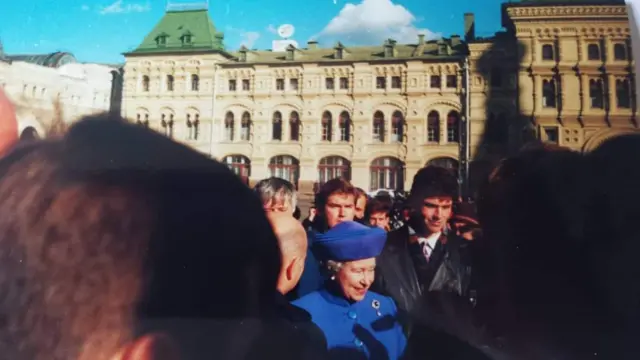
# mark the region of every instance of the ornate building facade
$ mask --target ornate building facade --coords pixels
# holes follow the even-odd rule
[[[21,139],[27,140],[48,136],[56,127],[59,131],[84,116],[108,111],[121,112],[122,83],[120,70],[115,67],[96,64],[79,64],[72,54],[63,51],[49,54],[29,55],[0,55],[0,85],[16,107],[19,135]]]
[[[282,52],[241,49],[231,53],[223,48],[223,34],[217,32],[206,9],[169,10],[136,50],[126,53],[123,115],[141,125],[149,127],[227,163],[236,173],[250,181],[274,175],[288,179],[303,190],[334,177],[345,177],[366,190],[407,188],[416,172],[428,163],[457,168],[461,137],[467,132],[473,162],[490,164],[534,137],[578,150],[591,148],[599,139],[621,131],[637,131],[633,65],[630,55],[629,28],[625,6],[601,0],[598,5],[574,6],[541,0],[506,4],[503,9],[505,31],[485,39],[475,37],[473,14],[465,14],[465,35],[430,41],[421,36],[412,44],[399,44],[391,38],[378,46],[346,47],[340,43],[324,48],[312,41],[302,48],[289,47]],[[465,89],[462,65],[467,57],[470,64],[469,89]],[[464,122],[464,102],[469,95],[469,122]],[[595,60],[594,45],[598,45],[600,60]]]

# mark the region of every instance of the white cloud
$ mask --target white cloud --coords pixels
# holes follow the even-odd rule
[[[82,11],[89,11],[90,9],[90,7],[89,6],[85,4],[86,5],[82,5],[81,8]]]
[[[269,24],[266,29],[267,31],[271,33],[276,34],[278,33],[277,29],[274,25],[270,24]]]
[[[256,41],[261,37],[261,33],[256,31],[247,31],[240,28],[236,28],[232,26],[225,26],[225,30],[230,33],[234,33],[239,35],[241,39],[239,46],[243,45],[249,49],[253,48]]]
[[[250,49],[253,48],[254,43],[260,38],[261,34],[258,32],[254,32],[248,31],[250,32],[243,32],[241,35],[242,38],[241,45],[243,45]]]
[[[110,5],[101,8],[100,14],[104,15],[111,14],[130,13],[135,12],[146,12],[151,10],[151,6],[149,2],[142,4],[137,3],[127,4],[123,4],[123,0],[118,0]]]
[[[363,45],[381,44],[385,39],[392,38],[400,43],[415,43],[419,34],[424,34],[427,39],[439,38],[441,35],[425,28],[419,28],[415,25],[418,20],[411,12],[401,5],[394,4],[392,0],[363,0],[358,4],[349,3],[344,6],[338,15],[331,20],[320,33],[312,38],[330,44],[336,41],[341,41],[346,44]]]

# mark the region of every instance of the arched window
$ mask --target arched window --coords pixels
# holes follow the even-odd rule
[[[143,75],[142,78],[142,91],[145,92],[149,92],[150,84],[150,80],[149,76],[145,75]]]
[[[601,58],[600,49],[598,44],[589,44],[587,48],[588,61],[589,60],[601,60]]]
[[[188,130],[188,139],[191,140],[198,140],[199,132],[199,115],[200,114],[197,113],[193,114],[187,114],[186,118],[186,122]]]
[[[271,176],[278,177],[287,180],[293,184],[297,187],[299,176],[299,163],[297,159],[291,156],[287,155],[282,155],[271,158],[269,166]]]
[[[627,52],[626,45],[621,43],[616,43],[614,46],[614,59],[617,60],[627,60]]]
[[[602,79],[591,79],[589,82],[589,92],[591,100],[591,107],[593,108],[604,109],[604,90],[603,83]]]
[[[431,159],[431,160],[427,162],[426,166],[431,166],[440,167],[451,170],[457,173],[459,165],[458,161],[452,158],[448,157],[439,157],[437,158]]]
[[[399,111],[395,111],[392,116],[392,141],[397,142],[403,142],[404,132],[404,119],[402,113]]]
[[[322,130],[322,141],[332,141],[332,116],[330,112],[329,111],[325,111],[322,116],[322,122],[321,120]]]
[[[233,141],[234,139],[234,114],[230,111],[228,111],[225,116],[225,140],[229,141]]]
[[[342,157],[338,156],[329,156],[321,159],[318,166],[318,176],[319,186],[321,186],[326,182],[332,179],[341,178],[349,181],[351,180],[350,173],[351,167],[350,162],[346,159]]]
[[[199,76],[195,74],[194,74],[192,75],[191,76],[191,90],[194,91],[199,91]]]
[[[616,79],[616,95],[618,108],[630,108],[631,106],[630,85],[630,81],[627,79]]]
[[[244,141],[249,141],[250,139],[251,120],[251,116],[249,112],[245,111],[242,116],[241,125],[241,140]]]
[[[299,115],[296,111],[292,111],[290,114],[289,120],[290,124],[290,140],[293,141],[300,141],[300,122]]]
[[[398,159],[391,157],[382,157],[374,160],[371,165],[370,170],[370,190],[373,191],[380,189],[388,189],[402,191],[404,190],[404,163]]]
[[[385,130],[384,121],[384,115],[381,111],[377,111],[374,113],[373,122],[373,140],[379,142],[384,142],[384,134]]]
[[[351,127],[351,122],[349,113],[347,111],[343,111],[340,115],[339,119],[340,137],[340,141],[345,142],[350,142],[351,138],[351,133],[350,135]]]
[[[447,117],[447,142],[459,142],[460,138],[459,125],[460,127],[460,114],[456,111],[450,111]]]
[[[165,135],[171,138],[173,138],[174,132],[174,116],[172,113],[168,114],[169,115],[163,113],[161,116],[161,125],[163,129]]]
[[[440,120],[438,111],[433,110],[428,114],[427,121],[427,141],[430,142],[436,142],[436,143],[440,141]]]
[[[34,141],[40,139],[40,137],[37,131],[34,127],[29,126],[24,129],[20,135],[20,142],[25,142]]]
[[[557,100],[556,84],[555,80],[551,79],[544,79],[542,86],[542,95],[543,107],[548,108],[556,108],[557,104],[556,98]]]
[[[172,75],[167,75],[166,80],[166,89],[171,92],[174,91],[174,82],[175,84],[174,76]]]
[[[233,172],[241,178],[245,184],[249,184],[249,178],[251,174],[251,164],[250,159],[245,156],[241,155],[229,155],[224,158],[223,161],[229,168]]]
[[[272,140],[277,141],[282,141],[282,115],[279,111],[275,111],[273,115],[272,124]]]
[[[148,128],[149,126],[149,116],[148,112],[145,111],[147,110],[141,110],[137,113],[136,118],[136,124]]]

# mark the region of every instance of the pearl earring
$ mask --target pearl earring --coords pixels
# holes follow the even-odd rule
[[[331,276],[331,280],[335,280],[335,276]]]

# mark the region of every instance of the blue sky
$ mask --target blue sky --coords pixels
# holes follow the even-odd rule
[[[462,34],[464,12],[473,12],[476,16],[476,27],[478,35],[489,35],[500,29],[500,4],[503,0],[305,0],[210,0],[209,11],[216,27],[225,33],[225,46],[233,51],[243,43],[253,48],[264,49],[271,47],[271,41],[276,39],[275,27],[287,23],[294,25],[296,30],[293,37],[301,46],[312,37],[327,46],[339,39],[346,45],[380,44],[384,38],[392,37],[400,42],[413,42],[419,32],[432,36]],[[9,54],[40,53],[59,51],[71,51],[81,61],[111,63],[124,61],[121,53],[135,48],[160,19],[165,11],[165,0],[28,0],[16,1],[2,0],[0,4],[0,39],[3,43],[5,52]],[[172,0],[171,3],[196,2],[201,0]]]

